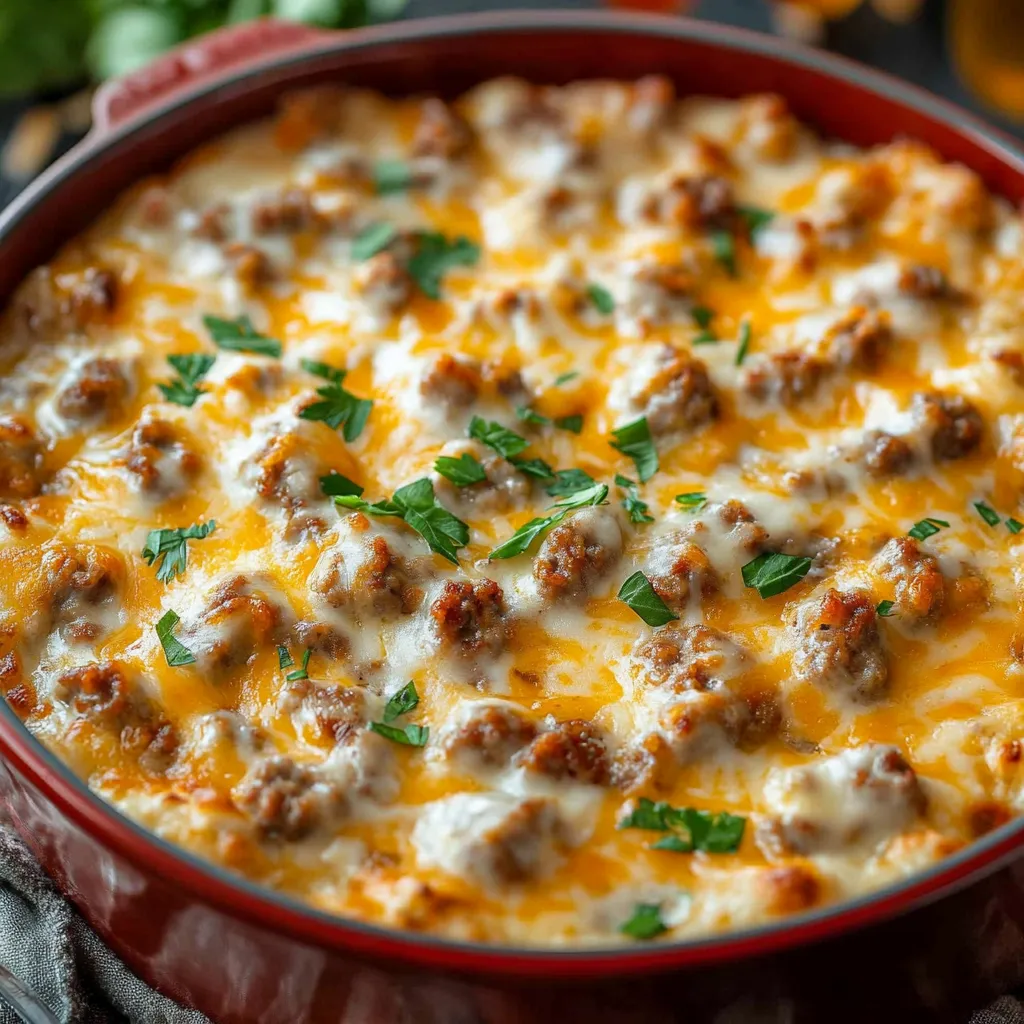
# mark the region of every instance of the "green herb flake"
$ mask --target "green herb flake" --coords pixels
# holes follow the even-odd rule
[[[710,327],[714,314],[710,308],[698,305],[691,308],[690,315],[697,327],[707,331]]]
[[[650,626],[659,627],[671,621],[678,620],[678,616],[671,611],[654,589],[649,579],[643,572],[638,570],[625,580],[618,591],[617,597]]]
[[[619,927],[620,933],[639,940],[651,940],[664,933],[668,930],[661,917],[660,905],[655,904],[637,903],[630,918]]]
[[[413,747],[424,747],[428,741],[430,728],[416,724],[410,724],[400,728],[395,726],[380,722],[371,722],[369,727],[373,731],[395,743]]]
[[[179,616],[172,610],[168,610],[157,623],[155,629],[164,652],[167,664],[172,667],[179,667],[195,663],[196,659],[192,652],[173,636],[173,631],[180,621]]]
[[[304,680],[308,679],[308,666],[312,653],[311,649],[306,649],[303,655],[300,668],[287,674],[285,678],[288,682]]]
[[[397,229],[392,225],[382,222],[369,225],[354,238],[351,249],[352,259],[362,262],[385,250],[398,236]]]
[[[539,458],[526,459],[518,456],[508,460],[517,470],[529,476],[546,481],[554,478],[554,470],[547,462]]]
[[[713,255],[716,261],[721,264],[730,277],[737,277],[736,252],[735,241],[731,233],[724,230],[713,231],[709,238]]]
[[[263,335],[256,331],[248,315],[243,315],[234,320],[224,319],[209,315],[203,315],[203,323],[215,344],[222,350],[250,353],[277,358],[281,358],[282,346],[280,341]]]
[[[624,493],[622,503],[632,523],[641,524],[655,522],[654,518],[649,513],[649,505],[640,499],[638,491],[638,485],[626,477],[617,474],[614,479],[616,484]]]
[[[341,428],[345,440],[350,443],[356,440],[363,431],[373,407],[373,400],[359,398],[345,389],[340,382],[332,382],[316,390],[320,400],[305,407],[299,413],[299,418],[311,421],[323,422],[335,430]]]
[[[213,366],[216,358],[214,355],[197,353],[193,354],[175,354],[167,357],[168,362],[178,375],[178,379],[156,384],[166,400],[185,407],[191,407],[205,391],[199,384]]]
[[[487,478],[483,465],[472,455],[468,453],[463,453],[458,457],[440,456],[435,460],[434,467],[436,472],[458,487],[465,487],[480,483],[486,482]]]
[[[389,195],[407,191],[413,185],[413,174],[412,169],[408,163],[399,159],[381,159],[374,164],[373,173],[374,192],[378,195]]]
[[[518,418],[524,422],[536,426],[543,426],[551,424],[551,419],[526,406],[518,406],[515,411]]]
[[[332,471],[318,479],[323,494],[330,497],[346,496],[360,496],[363,492],[363,487],[336,471]]]
[[[334,367],[326,363],[318,361],[302,358],[300,362],[301,367],[307,372],[319,377],[325,379],[334,384],[342,384],[346,376],[346,370]]]
[[[556,427],[570,432],[579,435],[582,430],[584,420],[582,415],[577,414],[563,417],[556,418],[553,422]]]
[[[606,316],[614,313],[615,303],[612,294],[604,287],[595,283],[591,283],[587,288],[586,293],[590,301],[596,310],[601,314]]]
[[[547,494],[553,497],[567,497],[594,486],[596,482],[587,472],[576,468],[555,471],[554,482],[545,489]]]
[[[473,266],[479,261],[480,247],[463,236],[450,240],[439,232],[420,232],[417,237],[417,247],[415,253],[408,262],[407,270],[423,294],[434,300],[440,299],[442,278],[448,270],[461,266]]]
[[[610,442],[611,446],[633,460],[641,483],[647,482],[659,468],[658,456],[646,417],[641,417],[636,420],[612,431],[614,440]]]
[[[751,205],[737,204],[737,211],[744,223],[749,234],[753,237],[775,219],[775,212]]]
[[[580,375],[578,371],[568,371],[557,376],[553,382],[553,386],[558,387],[562,386],[579,377]]]
[[[974,507],[983,520],[990,526],[994,526],[999,524],[1001,520],[1000,516],[993,508],[983,501],[974,502]]]
[[[670,832],[672,836],[658,841],[650,848],[675,852],[735,853],[739,848],[746,828],[746,818],[726,812],[712,812],[691,808],[677,808],[663,801],[654,802],[646,798],[640,798],[631,812],[618,823],[618,829],[635,829]]]
[[[531,550],[536,544],[551,528],[559,523],[572,511],[579,508],[604,504],[608,495],[608,485],[595,483],[587,489],[578,491],[563,498],[554,504],[555,511],[547,516],[535,518],[523,525],[506,541],[490,552],[489,559],[501,559],[510,558]]]
[[[1005,524],[1008,530],[1013,534],[1019,534],[1024,528],[1024,523],[1022,523],[1013,517],[1006,519]]]
[[[691,341],[692,345],[716,344],[719,340],[716,334],[709,330],[705,330],[695,335]]]
[[[894,614],[895,603],[891,600],[881,600],[876,606],[876,612],[879,617],[889,617]]]
[[[744,586],[757,590],[763,600],[781,594],[799,582],[807,575],[813,560],[808,557],[794,556],[776,552],[762,554],[742,566],[741,570]]]
[[[950,522],[932,517],[927,517],[916,522],[908,532],[909,536],[917,540],[922,541],[940,532],[940,529],[950,527]]]
[[[390,724],[397,718],[410,712],[419,705],[419,696],[414,683],[411,679],[407,684],[394,694],[386,703],[383,714],[383,723]]]
[[[279,662],[279,668],[282,670],[294,666],[294,662],[287,648],[282,645],[278,645],[277,650]]]
[[[751,339],[751,327],[748,320],[744,320],[741,325],[740,330],[738,347],[735,358],[735,365],[738,366],[742,365],[749,351]]]
[[[698,510],[707,504],[707,497],[705,492],[686,492],[675,496],[674,501],[684,507],[689,509]]]
[[[486,421],[475,415],[471,421],[468,433],[470,438],[477,440],[494,451],[505,459],[510,459],[524,451],[529,445],[529,441],[524,437],[494,421]]]
[[[157,579],[166,583],[184,572],[187,560],[187,541],[207,538],[216,528],[216,522],[211,520],[206,523],[178,529],[161,529],[150,531],[142,551],[142,556],[149,565],[154,565],[157,561],[161,561],[157,573]]]

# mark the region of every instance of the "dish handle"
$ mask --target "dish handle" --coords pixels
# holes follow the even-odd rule
[[[135,71],[106,83],[97,90],[93,103],[93,132],[102,136],[180,94],[219,77],[226,71],[305,47],[330,37],[331,32],[295,22],[263,18],[216,30],[188,41]]]

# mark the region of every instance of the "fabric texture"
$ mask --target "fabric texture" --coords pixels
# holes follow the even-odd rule
[[[145,985],[105,946],[79,916],[75,908],[58,893],[11,825],[0,822],[0,966],[20,980],[61,1024],[199,1024],[210,1024],[203,1014],[181,1008]],[[23,1018],[0,999],[0,1024],[21,1024]],[[0,975],[0,989],[7,987]]]

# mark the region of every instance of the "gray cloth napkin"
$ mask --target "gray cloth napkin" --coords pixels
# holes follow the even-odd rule
[[[141,1024],[210,1024],[203,1014],[181,1008],[145,985],[100,941],[71,904],[59,894],[12,827],[0,821],[0,966],[13,974],[48,1008],[54,1019],[63,1024],[113,1024],[126,1021]],[[0,1024],[21,1024],[22,1018],[0,1000]]]

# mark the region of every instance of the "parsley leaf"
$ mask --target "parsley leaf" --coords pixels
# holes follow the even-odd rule
[[[664,933],[668,930],[661,918],[660,906],[656,904],[637,903],[630,918],[619,927],[619,932],[623,934],[639,940],[650,940]]]
[[[381,159],[375,165],[373,171],[374,191],[379,195],[387,195],[407,191],[413,184],[413,173],[409,164],[399,159]]]
[[[993,508],[983,501],[974,502],[974,507],[985,522],[991,526],[997,525],[1001,522],[999,514]]]
[[[282,670],[293,666],[294,662],[286,646],[278,645],[277,650],[279,662],[279,668]]]
[[[1017,534],[1024,530],[1024,524],[1012,517],[1006,520],[1005,524],[1010,532],[1013,534]]]
[[[686,492],[675,496],[674,500],[679,504],[685,508],[700,509],[707,503],[707,497],[705,492]]]
[[[167,356],[167,362],[178,372],[178,380],[156,384],[166,400],[190,408],[205,390],[197,385],[203,379],[212,367],[216,359],[214,355],[196,353],[186,355],[178,354]]]
[[[541,426],[548,425],[552,422],[551,419],[539,413],[527,406],[517,406],[515,410],[517,417],[521,420],[532,425]]]
[[[162,560],[157,572],[157,579],[163,582],[168,582],[185,571],[187,559],[187,540],[204,539],[216,529],[216,523],[213,519],[204,524],[177,529],[160,529],[150,531],[142,551],[142,556],[149,565],[154,565],[158,560]]]
[[[486,421],[475,415],[471,421],[469,428],[469,437],[479,441],[504,458],[510,459],[524,451],[529,445],[529,441],[524,437],[506,428],[494,421]]]
[[[714,258],[719,262],[731,277],[737,277],[735,240],[729,232],[724,230],[716,230],[710,236],[710,241]]]
[[[744,585],[757,590],[763,600],[782,593],[792,587],[806,576],[812,564],[812,558],[776,553],[763,553],[741,567],[741,571]]]
[[[707,307],[698,305],[690,308],[690,314],[695,324],[703,330],[708,330],[714,315],[713,311]]]
[[[320,477],[319,481],[322,493],[327,496],[334,497],[345,495],[360,496],[364,489],[358,484],[336,471],[332,471],[326,475]]]
[[[553,386],[561,386],[571,381],[579,376],[579,371],[569,371],[559,375],[553,382]]]
[[[300,362],[301,367],[309,373],[327,380],[332,383],[340,385],[344,381],[347,371],[322,362],[302,358]]]
[[[638,829],[670,832],[674,834],[653,844],[651,848],[676,852],[734,853],[738,850],[745,832],[746,818],[726,812],[712,812],[689,808],[676,808],[663,801],[655,802],[641,797],[632,811],[618,823],[618,829]]]
[[[736,208],[739,215],[743,220],[749,235],[754,236],[774,219],[775,212],[751,205],[738,204]]]
[[[586,288],[586,293],[590,301],[598,312],[603,315],[609,315],[614,312],[615,304],[614,299],[611,293],[604,287],[596,283],[592,283]]]
[[[583,425],[583,416],[579,414],[556,418],[553,421],[555,426],[573,433],[577,435],[581,433]]]
[[[538,458],[525,459],[521,457],[515,457],[507,460],[521,472],[527,475],[543,480],[551,480],[554,476],[554,471],[550,465],[542,459]]]
[[[608,485],[595,483],[587,489],[576,492],[555,503],[553,508],[557,510],[545,517],[534,518],[522,526],[503,544],[491,551],[489,559],[503,559],[516,556],[532,549],[536,542],[554,526],[560,522],[572,511],[579,508],[604,504],[608,494]]]
[[[203,315],[203,323],[215,344],[222,350],[252,353],[280,359],[282,348],[281,342],[261,334],[256,331],[247,315],[243,315],[234,320],[224,319],[209,315]]]
[[[311,421],[322,421],[333,429],[343,428],[343,436],[346,441],[353,442],[358,438],[365,426],[373,406],[373,400],[359,398],[348,391],[339,383],[329,383],[315,391],[321,400],[302,409],[299,413],[299,418]]]
[[[587,489],[595,485],[596,481],[586,472],[577,468],[555,471],[555,482],[546,487],[546,493],[553,497],[565,497]]]
[[[357,261],[365,261],[387,248],[398,236],[398,232],[395,226],[382,222],[369,225],[354,238],[351,249],[352,258]]]
[[[625,580],[616,596],[650,626],[657,627],[680,618],[670,610],[654,589],[650,581],[644,573],[638,570]]]
[[[881,600],[876,607],[876,612],[879,617],[888,617],[892,615],[895,605],[892,600]]]
[[[633,460],[641,483],[647,482],[659,468],[659,460],[646,417],[641,417],[636,420],[612,431],[615,440],[610,442],[611,446]]]
[[[710,330],[704,330],[694,336],[691,340],[692,345],[710,344],[715,343],[719,340],[716,334]]]
[[[440,299],[441,280],[447,271],[458,266],[473,266],[479,261],[480,247],[463,236],[450,240],[439,232],[419,232],[416,252],[409,261],[407,268],[409,273],[416,282],[421,292],[431,299]]]
[[[167,664],[173,668],[195,663],[196,659],[192,652],[173,636],[173,631],[180,621],[179,616],[172,610],[168,610],[156,624],[156,632],[164,652]]]
[[[312,650],[307,648],[304,653],[302,658],[301,667],[292,672],[288,673],[285,677],[287,681],[298,681],[308,679],[308,665],[312,654]]]
[[[447,456],[439,456],[435,461],[434,470],[460,488],[487,481],[486,473],[481,463],[472,454],[462,453],[458,458]]]
[[[750,347],[751,337],[751,327],[748,320],[744,320],[741,325],[739,336],[739,343],[735,358],[735,365],[740,367],[747,355]]]
[[[438,503],[430,479],[422,478],[398,489],[390,501],[386,500],[376,503],[370,503],[356,495],[342,495],[335,498],[336,505],[374,515],[400,517],[427,542],[429,548],[454,564],[458,565],[458,550],[469,543],[469,529],[467,525]]]
[[[654,522],[654,518],[649,514],[649,505],[640,499],[637,484],[621,475],[617,474],[614,479],[616,484],[625,494],[622,503],[624,508],[628,514],[631,522],[638,524]]]
[[[383,714],[383,723],[391,723],[397,718],[413,710],[419,704],[419,697],[414,683],[411,679],[407,684],[394,694],[386,703]]]
[[[931,517],[927,517],[916,522],[908,532],[909,536],[917,540],[922,541],[940,532],[940,528],[949,528],[951,524],[947,521]]]
[[[401,728],[384,723],[374,721],[370,723],[369,728],[392,742],[413,747],[424,747],[429,739],[429,727],[413,724],[407,725]]]

